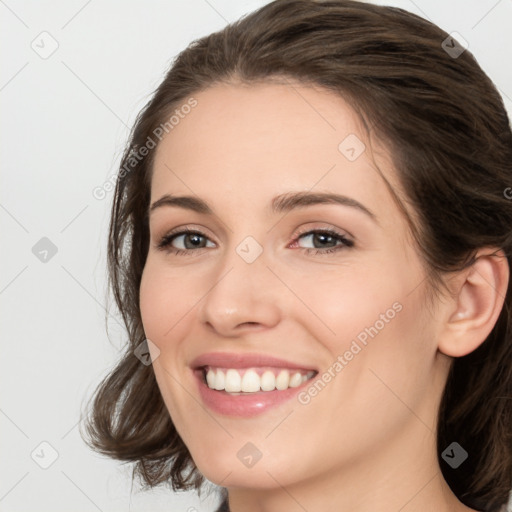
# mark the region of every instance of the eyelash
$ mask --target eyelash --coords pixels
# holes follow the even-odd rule
[[[293,242],[296,242],[305,235],[318,234],[328,235],[337,239],[343,243],[327,249],[322,249],[300,248],[308,255],[312,253],[324,255],[333,253],[345,248],[353,247],[354,242],[348,239],[342,234],[332,230],[326,229],[305,231],[297,235]],[[206,235],[199,231],[195,230],[191,230],[187,228],[177,232],[172,232],[162,237],[160,241],[157,245],[157,249],[160,250],[170,252],[175,256],[183,255],[192,256],[192,252],[198,252],[206,247],[201,247],[197,249],[179,249],[169,248],[174,239],[182,235],[198,235],[205,238],[209,238]]]

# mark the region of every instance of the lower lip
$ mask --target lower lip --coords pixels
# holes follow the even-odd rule
[[[290,388],[281,391],[277,390],[265,392],[262,391],[237,395],[231,394],[224,391],[211,390],[205,383],[202,370],[195,370],[194,372],[198,382],[199,392],[204,404],[216,413],[229,416],[246,417],[256,416],[291,399],[310,383],[311,379],[294,388]]]

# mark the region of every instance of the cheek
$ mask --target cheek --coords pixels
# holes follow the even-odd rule
[[[326,438],[340,431],[346,437],[365,449],[377,449],[395,431],[414,418],[411,410],[421,417],[428,418],[431,412],[425,402],[432,376],[431,371],[435,353],[435,347],[428,328],[423,327],[422,302],[418,294],[384,289],[369,296],[357,291],[348,297],[338,295],[338,306],[333,308],[331,317],[327,316],[322,318],[336,333],[323,335],[322,342],[328,349],[328,359],[316,382],[299,398],[304,406],[304,422],[311,418],[308,428],[315,438]],[[313,420],[320,415],[327,415],[330,422],[319,424]],[[343,449],[337,452],[335,457],[344,458]],[[333,455],[326,451],[325,460]],[[316,448],[311,447],[311,458]]]
[[[145,335],[160,351],[157,357],[153,359],[153,369],[157,383],[167,408],[177,429],[181,424],[181,419],[183,415],[179,408],[179,401],[182,391],[176,379],[170,378],[171,375],[177,375],[182,373],[180,352],[183,346],[177,341],[186,337],[187,324],[183,320],[188,309],[186,304],[193,301],[188,301],[182,290],[187,290],[187,287],[180,286],[176,276],[170,276],[163,266],[156,263],[149,257],[141,277],[139,304]]]
[[[302,311],[302,317],[308,324],[313,335],[334,350],[342,349],[346,343],[361,334],[360,338],[364,339],[365,330],[377,324],[377,329],[380,331],[396,318],[404,292],[403,279],[393,278],[391,273],[375,266],[361,265],[360,269],[354,266],[335,268],[330,272],[324,269],[320,272],[307,274],[299,279],[290,275],[286,278],[289,283],[293,279],[293,291],[302,304],[294,300],[296,312]]]
[[[335,399],[346,401],[345,391],[349,391],[362,400],[367,398],[363,394],[376,397],[389,392],[378,376],[387,384],[412,395],[428,381],[428,373],[435,354],[435,332],[427,325],[424,304],[420,291],[422,287],[416,287],[422,278],[421,271],[412,265],[394,260],[388,264],[361,265],[362,269],[335,269],[328,277],[318,275],[295,281],[294,291],[307,306],[308,310],[300,305],[302,324],[321,345],[325,355],[325,371],[329,371],[337,377],[324,376],[337,382],[332,388],[333,392],[342,394]],[[338,356],[343,356],[340,364]]]
[[[181,326],[184,315],[193,308],[195,296],[193,286],[183,285],[183,279],[168,271],[161,265],[149,257],[141,277],[139,304],[143,326],[146,336],[162,349],[164,341],[175,337]]]
[[[165,300],[164,289],[160,280],[157,279],[157,274],[150,264],[146,264],[142,275],[140,287],[139,304],[142,322],[146,336],[154,342],[158,344],[158,339],[160,338],[163,327],[162,323],[163,314],[166,309],[162,299]]]

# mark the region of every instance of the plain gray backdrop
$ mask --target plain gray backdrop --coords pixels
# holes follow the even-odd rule
[[[269,2],[253,0],[128,1],[114,0],[58,0],[51,3],[8,0],[0,0],[2,60],[0,82],[2,167],[0,192],[1,254],[0,294],[2,322],[0,373],[2,391],[0,405],[1,456],[0,461],[0,511],[76,512],[159,511],[207,512],[214,509],[216,498],[200,500],[194,493],[173,494],[167,487],[144,493],[131,486],[130,465],[112,461],[90,451],[79,436],[78,424],[84,400],[114,363],[125,339],[118,312],[110,308],[108,340],[104,319],[107,306],[105,247],[112,192],[97,200],[92,191],[113,177],[134,118],[162,79],[173,58],[193,40],[214,31]],[[448,32],[457,32],[468,42],[469,48],[499,89],[512,114],[512,0],[403,0],[377,3],[399,6],[431,20]]]

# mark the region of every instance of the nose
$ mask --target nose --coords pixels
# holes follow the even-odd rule
[[[230,248],[219,264],[212,272],[212,277],[208,284],[209,291],[199,305],[199,315],[200,321],[223,338],[236,337],[251,331],[274,327],[279,322],[281,315],[281,298],[285,296],[285,286],[270,269],[264,251],[253,261],[249,263],[234,248]]]

